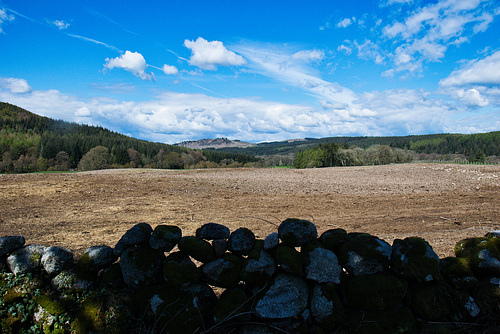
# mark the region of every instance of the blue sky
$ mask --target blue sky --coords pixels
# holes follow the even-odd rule
[[[428,1],[409,0],[295,1],[128,1],[50,1],[0,0],[0,101],[15,104],[41,115],[73,122],[102,126],[137,138],[168,143],[218,137],[257,142],[309,137],[403,135],[439,133],[474,133],[500,130],[500,3],[496,0],[450,0]]]

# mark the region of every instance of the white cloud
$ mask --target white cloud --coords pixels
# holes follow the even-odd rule
[[[493,54],[481,60],[473,60],[468,63],[461,69],[454,71],[446,78],[440,81],[440,86],[458,86],[470,84],[482,84],[486,85],[493,84],[500,84],[500,51],[498,51]]]
[[[148,140],[173,143],[185,140],[224,136],[231,138],[252,141],[269,141],[303,137],[320,137],[344,135],[398,135],[443,132],[483,132],[496,130],[500,124],[500,114],[493,112],[479,117],[476,106],[487,103],[485,93],[500,100],[500,89],[487,92],[481,88],[466,90],[455,94],[460,101],[454,105],[439,97],[434,98],[424,91],[410,90],[399,90],[375,91],[357,95],[355,100],[348,103],[325,99],[319,100],[317,105],[290,104],[246,98],[222,98],[196,94],[165,92],[147,100],[138,102],[117,100],[108,98],[83,98],[64,94],[56,90],[36,90],[23,94],[14,94],[7,88],[0,86],[0,100],[14,104],[41,115],[63,120],[103,126],[112,130]],[[466,113],[470,106],[477,112]]]
[[[353,19],[349,18],[345,18],[339,21],[336,25],[337,28],[345,28],[349,26],[356,21],[355,17],[351,18]]]
[[[212,41],[210,42],[199,36],[196,41],[186,40],[184,42],[184,46],[190,49],[192,53],[189,64],[199,67],[206,70],[216,70],[217,66],[237,66],[244,65],[246,62],[244,58],[232,51],[231,51],[224,47],[223,43],[219,41]]]
[[[306,50],[304,51],[300,51],[292,55],[293,60],[294,59],[301,60],[308,62],[318,62],[324,59],[325,56],[324,51],[320,50]]]
[[[466,91],[462,89],[457,90],[456,95],[469,106],[474,107],[485,107],[489,105],[489,101],[482,96],[478,90],[473,88]]]
[[[2,27],[1,27],[4,23],[12,21],[15,19],[14,15],[10,14],[9,14],[2,8],[0,8],[0,33],[3,33]]]
[[[70,25],[71,24],[63,20],[53,20],[55,21],[50,21],[50,23],[57,27],[60,30],[65,30],[69,28]]]
[[[32,90],[31,88],[25,79],[11,78],[0,78],[0,87],[7,89],[12,93],[15,94],[22,94],[30,92]]]
[[[90,117],[92,114],[88,107],[82,107],[78,109],[77,109],[75,113],[73,114],[77,117]]]
[[[165,74],[168,75],[173,75],[178,74],[179,71],[178,71],[177,67],[170,65],[165,64],[162,69]]]
[[[121,68],[126,70],[132,73],[143,80],[154,80],[154,74],[145,72],[147,64],[141,53],[135,52],[126,51],[123,55],[115,58],[106,58],[106,63],[104,66],[109,69],[117,68]]]

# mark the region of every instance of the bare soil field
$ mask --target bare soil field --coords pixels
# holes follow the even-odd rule
[[[226,224],[232,231],[242,226],[250,228],[260,239],[275,231],[280,222],[287,218],[304,218],[315,223],[320,233],[333,228],[342,228],[350,232],[365,232],[378,236],[391,244],[394,239],[420,235],[429,242],[440,257],[452,255],[455,243],[463,238],[483,235],[491,230],[500,229],[500,166],[479,166],[428,164],[405,164],[399,165],[313,169],[307,170],[281,169],[255,169],[155,170],[135,169],[53,174],[0,175],[0,236],[24,234],[27,243],[67,247],[80,255],[88,246],[104,244],[113,247],[126,230],[142,221],[151,225],[170,224],[179,226],[185,235],[194,235],[196,229],[207,222]]]

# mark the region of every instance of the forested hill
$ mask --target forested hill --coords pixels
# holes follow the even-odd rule
[[[470,158],[479,154],[487,156],[500,156],[500,131],[495,132],[472,134],[443,134],[400,136],[372,137],[346,137],[310,138],[277,142],[261,143],[249,148],[225,148],[219,150],[225,152],[241,153],[259,156],[296,154],[297,152],[316,147],[321,144],[331,143],[346,144],[349,148],[354,146],[366,149],[375,145],[386,145],[390,147],[404,149],[413,151],[417,153],[438,154],[444,155],[449,154],[460,154]]]
[[[11,104],[0,102],[0,172],[27,172],[51,170],[67,170],[76,168],[84,156],[95,147],[103,147],[107,149],[103,158],[105,163],[100,167],[141,167],[164,168],[213,167],[225,164],[241,165],[245,163],[256,159],[248,155],[218,152],[206,152],[187,149],[182,147],[139,140],[99,127],[70,123],[37,115]]]

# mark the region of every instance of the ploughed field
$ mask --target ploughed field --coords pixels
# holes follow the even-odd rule
[[[113,247],[126,231],[139,222],[149,223],[153,228],[160,224],[177,225],[182,229],[183,235],[194,235],[197,228],[206,223],[213,222],[226,225],[232,231],[243,226],[249,228],[260,238],[264,239],[269,233],[277,231],[277,227],[285,218],[303,218],[315,223],[319,234],[329,229],[342,228],[349,232],[367,232],[390,242],[410,236],[420,236],[428,241],[440,257],[452,255],[455,243],[466,237],[481,236],[492,230],[500,229],[500,166],[484,166],[429,164],[403,164],[398,165],[312,169],[305,170],[283,169],[243,169],[167,170],[125,169],[74,173],[0,175],[0,236],[22,234],[28,244],[41,244],[49,246],[65,246],[80,255],[88,246],[105,244]]]

